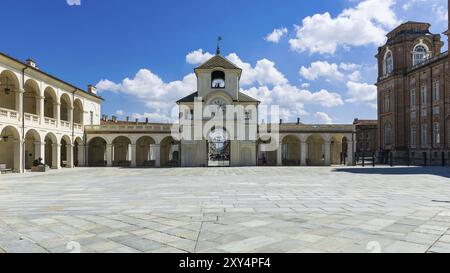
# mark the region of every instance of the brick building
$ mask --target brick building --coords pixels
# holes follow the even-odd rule
[[[380,160],[386,163],[392,154],[396,164],[410,163],[416,165],[438,165],[450,163],[450,87],[449,56],[448,52],[441,52],[444,45],[440,34],[434,34],[429,31],[431,24],[416,22],[406,22],[388,33],[386,44],[380,47],[377,54],[379,75],[377,83],[378,91],[378,149]],[[444,34],[449,35],[448,31]]]
[[[356,149],[357,157],[363,156],[367,157],[376,154],[378,145],[377,143],[378,133],[377,135],[378,121],[376,120],[365,120],[355,119],[354,123],[356,132]]]

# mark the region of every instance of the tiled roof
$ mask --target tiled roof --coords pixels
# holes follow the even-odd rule
[[[241,92],[238,92],[238,102],[256,102],[258,103],[261,102]],[[194,100],[197,96],[198,98],[198,92],[195,92],[177,101],[177,103],[188,102],[194,102]]]
[[[216,55],[195,69],[213,69],[219,67],[226,69],[237,69],[241,70],[240,68],[235,65],[225,58],[220,55]]]

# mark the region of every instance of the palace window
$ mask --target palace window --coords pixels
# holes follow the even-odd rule
[[[388,95],[386,95],[384,101],[384,108],[385,112],[389,112],[390,110],[390,96]]]
[[[440,107],[438,106],[434,106],[433,109],[433,115],[439,115],[440,113]]]
[[[384,75],[391,75],[393,71],[393,56],[391,51],[389,50],[386,54],[384,60],[384,68],[383,66],[384,71]]]
[[[433,87],[433,96],[434,102],[439,102],[440,98],[440,89],[439,80],[436,80]]]
[[[392,145],[392,127],[390,123],[389,122],[385,124],[385,145]]]
[[[424,146],[428,145],[428,126],[427,124],[423,124],[421,128],[422,129],[421,132],[421,140],[422,146]]]
[[[411,111],[411,116],[410,114],[411,121],[415,121],[416,119],[416,111]]]
[[[417,131],[415,127],[414,126],[411,130],[411,146],[414,146],[412,147],[416,146],[416,143]]]
[[[416,94],[415,89],[412,89],[410,93],[410,100],[411,108],[415,108],[416,102]]]
[[[417,45],[416,45],[413,51],[413,66],[417,65],[423,62],[430,57],[429,56],[428,50],[425,45],[421,44]]]
[[[425,85],[421,87],[421,103],[423,106],[427,104],[427,88]]]
[[[440,144],[440,124],[439,122],[435,122],[433,125],[433,133],[434,143],[436,144]]]
[[[211,77],[212,80],[211,87],[215,89],[224,89],[225,87],[225,73],[222,71],[213,71]]]

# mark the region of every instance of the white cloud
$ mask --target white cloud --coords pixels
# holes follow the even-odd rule
[[[433,4],[432,8],[432,12],[436,15],[437,19],[441,21],[447,21],[448,19],[448,9],[445,7],[441,5],[435,4]]]
[[[281,111],[281,118],[288,120],[294,118],[301,116],[308,115],[308,113],[305,108],[307,106],[314,105],[318,105],[322,107],[331,108],[345,104],[339,94],[330,92],[326,90],[322,90],[318,92],[312,92],[308,90],[302,89],[292,85],[287,84],[273,87],[271,90],[268,86],[252,87],[246,90],[241,90],[245,93],[260,100],[262,104],[267,106],[278,105]]]
[[[349,75],[348,76],[349,80],[355,82],[355,81],[359,81],[361,78],[361,73],[358,71],[354,71]]]
[[[353,103],[368,103],[370,104],[376,102],[377,98],[377,87],[374,85],[370,85],[366,83],[362,83],[349,81],[347,84],[347,92],[349,99],[345,100],[348,102]]]
[[[344,74],[340,72],[338,67],[337,64],[331,64],[325,61],[316,61],[318,62],[313,62],[309,68],[302,66],[299,73],[304,78],[308,80],[315,80],[319,78],[319,77],[323,77],[329,80],[341,80],[344,78]]]
[[[385,36],[386,32],[393,28],[398,22],[395,12],[392,8],[395,2],[394,0],[366,0],[358,3],[356,7],[343,10],[337,17],[332,18],[330,13],[317,14],[304,18],[301,26],[296,26],[296,38],[289,40],[291,49],[300,52],[305,52],[325,54],[334,54],[339,47],[360,46],[371,44],[378,46],[385,42]]]
[[[116,111],[115,114],[119,116],[124,116],[125,115],[125,111],[120,109]]]
[[[70,6],[81,6],[81,0],[66,0],[66,3]]]
[[[197,50],[196,50],[187,54],[186,58],[186,62],[190,64],[197,65],[202,64],[214,56],[210,53],[206,52],[204,54],[203,49],[199,49]]]
[[[315,122],[318,124],[331,124],[333,123],[333,119],[327,114],[322,112],[318,112],[314,115],[315,119]]]
[[[274,29],[272,33],[268,34],[265,38],[266,41],[274,43],[279,43],[280,39],[288,34],[288,29],[286,28],[281,28],[279,29]]]
[[[146,107],[154,114],[151,114],[158,117],[162,120],[175,120],[178,116],[173,110],[176,101],[181,98],[193,92],[195,92],[197,83],[195,74],[189,74],[179,81],[165,82],[157,75],[146,69],[140,69],[133,79],[127,78],[120,83],[115,83],[109,80],[101,80],[96,86],[100,92],[110,91],[113,92],[119,92],[141,101],[145,103]]]

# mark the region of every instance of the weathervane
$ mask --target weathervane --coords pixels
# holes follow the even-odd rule
[[[222,37],[220,36],[218,36],[217,39],[217,44],[216,55],[220,55],[221,54],[220,45],[220,41],[222,41]]]

